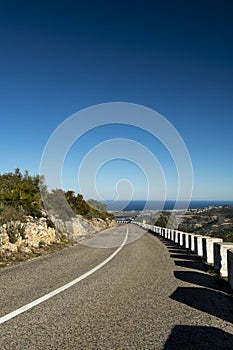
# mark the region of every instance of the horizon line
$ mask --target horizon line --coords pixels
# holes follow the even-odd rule
[[[125,199],[121,200],[111,199],[105,199],[101,200],[99,199],[95,199],[103,202],[109,201],[116,202],[127,202],[136,201],[153,202],[164,202],[168,201],[181,202],[186,202],[199,201],[201,202],[205,201],[212,202],[210,201],[219,202],[233,202],[233,199],[193,199],[189,200],[185,199],[178,199],[180,200],[174,199],[165,199],[167,200],[159,199],[152,200],[142,199]],[[89,198],[92,199],[94,198]]]

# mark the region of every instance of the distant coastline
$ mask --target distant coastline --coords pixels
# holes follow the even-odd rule
[[[109,201],[103,201],[107,206],[108,211],[131,211],[154,210],[173,210],[176,204],[176,209],[186,209],[187,205],[185,201],[181,201],[177,202],[173,200],[168,200],[164,202],[160,201],[148,201],[148,202],[141,200],[133,200],[129,202],[127,201]],[[228,205],[233,206],[233,201],[206,200],[192,200],[189,204],[188,209],[200,209],[205,208],[211,206],[221,206]]]

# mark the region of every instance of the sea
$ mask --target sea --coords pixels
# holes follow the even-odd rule
[[[102,202],[107,206],[107,210],[111,212],[122,211],[131,211],[154,210],[172,210],[177,209],[175,210],[190,209],[200,209],[212,206],[222,206],[226,205],[233,206],[233,201],[206,200],[192,200],[188,203],[185,201],[176,201],[172,200],[160,201],[157,200],[153,201],[138,200],[124,201],[116,201],[108,200]]]

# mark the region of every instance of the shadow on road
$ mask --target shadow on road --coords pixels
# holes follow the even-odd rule
[[[214,350],[229,350],[233,348],[233,336],[217,328],[213,327],[179,325],[174,327],[164,347],[164,350],[179,350],[183,349],[192,350],[205,350],[209,349]]]
[[[171,299],[187,305],[191,307],[229,322],[233,323],[233,298],[224,294],[224,293],[218,291],[214,291],[206,288],[186,287],[178,287],[175,291],[170,297]]]
[[[209,267],[201,262],[193,260],[174,260],[175,265],[178,266],[186,268],[198,270],[206,272],[208,271]]]
[[[181,281],[192,284],[192,287],[183,287],[183,284],[176,289],[170,297],[173,300],[226,321],[233,323],[233,302],[232,291],[227,282],[210,274],[205,273],[210,267],[199,259],[201,258],[189,253],[186,249],[167,241],[160,237],[157,238],[165,244],[176,266],[186,267],[186,271],[174,271],[174,277]],[[177,325],[178,328],[174,328],[173,332],[166,345],[165,349],[228,349],[226,348],[233,349],[233,335],[227,337],[224,332],[214,328],[208,327],[201,327],[183,326],[180,329]],[[201,340],[204,329],[209,332],[210,336],[206,337],[206,343],[201,342],[201,347],[194,345],[190,341],[190,347],[185,347],[182,338],[186,337],[185,332],[188,331],[190,335],[187,339],[188,342],[193,337]],[[220,334],[220,339],[224,339],[226,338],[227,344],[231,344],[230,347],[225,346],[221,341],[217,342],[218,348],[215,341],[212,346],[208,346],[215,334]],[[178,345],[174,345],[173,341],[174,337],[177,338]],[[231,342],[229,342],[229,337],[230,337]]]
[[[175,249],[173,248],[175,247],[172,247],[173,249],[169,249],[170,254],[171,253],[180,254],[187,255],[187,253],[184,249],[180,248]]]
[[[184,250],[182,251],[178,249],[176,250],[174,249],[170,250],[169,248],[170,256],[170,257],[174,259],[174,262],[176,266],[184,267],[186,268],[198,270],[206,272],[208,271],[209,267],[201,261],[197,259],[197,257],[193,255],[188,254],[188,252]],[[175,260],[175,259],[179,259],[180,260]]]
[[[198,270],[205,272],[209,271],[209,266],[203,263],[197,256],[190,254],[190,252],[186,249],[181,247],[174,243],[174,244],[169,243],[169,246],[167,246],[171,258],[176,259],[180,259],[178,260],[174,260],[175,265],[182,267]]]
[[[232,291],[230,287],[227,282],[211,275],[210,275],[203,273],[191,271],[174,271],[174,276],[178,279],[186,282],[205,287],[219,291],[221,291],[225,293],[230,294]]]
[[[196,261],[196,258],[193,256],[185,254],[170,254],[170,257],[173,258],[184,259],[189,260]]]
[[[175,247],[173,244],[165,242],[163,242],[164,244],[167,248],[171,248],[171,249]],[[179,247],[179,249],[180,249],[180,248]]]

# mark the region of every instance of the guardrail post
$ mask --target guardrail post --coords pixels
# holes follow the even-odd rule
[[[202,238],[203,256],[204,260],[208,262],[206,263],[213,264],[214,262],[214,248],[213,246],[215,242],[223,242],[223,240],[221,238],[207,237],[206,236]]]
[[[179,233],[176,229],[175,232],[175,237],[174,241],[175,243],[179,243]]]
[[[167,239],[169,239],[170,241],[171,237],[171,230],[169,229],[167,229]]]
[[[171,230],[171,238],[170,238],[173,242],[175,239],[175,230]]]
[[[195,239],[196,235],[195,234],[191,234],[191,243],[190,250],[193,252],[195,252],[196,247],[195,246]]]
[[[183,247],[189,249],[199,256],[203,258],[206,262],[210,264],[214,264],[215,270],[223,277],[228,277],[228,282],[233,290],[233,242],[225,242],[220,238],[212,237],[208,236],[204,236],[192,233],[186,233],[181,231],[164,228],[157,226],[149,225],[144,223],[134,222],[138,225],[144,228],[144,229],[148,229],[167,239],[173,241]]]
[[[232,242],[228,242],[216,243],[215,241],[214,246],[214,267],[217,272],[223,277],[227,277],[228,276],[227,251],[229,249],[233,249],[233,244]]]
[[[183,233],[181,230],[179,233],[179,245],[182,246],[183,246]]]
[[[187,233],[185,237],[185,248],[187,249],[191,249],[191,234]]]

